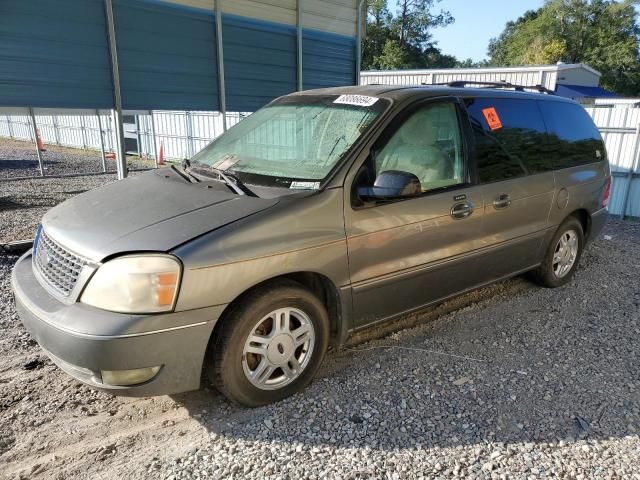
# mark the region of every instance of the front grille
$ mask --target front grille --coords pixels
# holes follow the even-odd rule
[[[47,236],[43,229],[41,230],[35,246],[34,265],[46,283],[50,286],[57,292],[65,297],[69,295],[73,289],[78,279],[80,272],[87,262],[83,259],[68,251]]]

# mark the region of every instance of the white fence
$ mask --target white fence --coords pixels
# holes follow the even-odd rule
[[[125,123],[125,139],[133,139],[136,143],[135,151],[142,156],[154,157],[162,145],[164,157],[170,160],[180,160],[191,157],[224,131],[221,112],[153,111],[153,125],[151,113],[146,115],[126,116],[135,118],[134,123]],[[42,141],[46,144],[96,150],[101,150],[98,115],[36,115],[36,123]],[[0,120],[0,137],[34,141],[30,116],[13,116],[1,115]],[[107,152],[114,152],[115,148],[111,115],[100,114],[100,118],[104,142],[104,147]],[[250,113],[229,112],[226,117],[227,127],[233,126]],[[156,149],[152,146],[155,127]]]
[[[223,133],[223,118],[221,112],[157,111],[153,111],[153,120],[151,115],[138,115],[137,120],[139,139],[139,154],[153,157],[155,153],[153,146],[153,132],[155,127],[156,145],[158,153],[162,145],[164,155],[166,159],[180,160],[191,157],[207,145],[210,141]],[[228,113],[226,115],[227,127],[233,126],[250,113]]]
[[[79,116],[75,115],[43,115],[36,118],[37,127],[43,143],[78,148],[101,150],[100,133],[98,115]],[[4,137],[34,141],[30,116],[6,116],[2,115],[0,119],[0,137]],[[100,115],[100,119],[106,151],[113,151],[113,134],[111,117],[107,115]]]
[[[633,105],[605,105],[586,108],[601,132],[605,142],[613,176],[613,187],[608,210],[613,214],[623,216],[640,217],[640,107]]]
[[[613,174],[613,188],[609,208],[612,214],[640,217],[640,106],[633,104],[598,105],[585,108],[600,130],[605,141]],[[139,155],[152,157],[163,148],[164,158],[178,160],[191,157],[223,132],[222,114],[216,112],[154,111],[152,115],[136,115],[135,123],[127,124],[126,137],[135,139]],[[100,150],[98,116],[49,115],[35,117],[42,140],[46,143],[81,148]],[[29,116],[0,116],[0,136],[33,141]],[[110,116],[101,114],[101,120],[106,151],[114,151],[112,124]],[[242,120],[249,113],[227,113],[227,125],[231,126]],[[155,128],[156,151],[153,147],[153,135]]]

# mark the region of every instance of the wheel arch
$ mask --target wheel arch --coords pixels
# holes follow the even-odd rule
[[[583,230],[584,237],[585,241],[589,238],[591,231],[591,222],[592,222],[590,213],[585,208],[581,208],[573,211],[566,217],[573,217],[577,219],[581,223]]]
[[[329,347],[336,348],[340,345],[341,330],[343,319],[343,310],[341,296],[339,290],[333,281],[326,276],[317,272],[307,271],[299,271],[279,275],[262,281],[246,289],[230,302],[224,310],[214,328],[209,343],[211,345],[225,323],[230,312],[248,296],[256,290],[264,287],[284,280],[288,280],[297,283],[318,297],[327,310],[330,324],[330,332]]]

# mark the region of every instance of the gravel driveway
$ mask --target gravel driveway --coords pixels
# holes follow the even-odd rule
[[[467,294],[405,321],[419,326],[328,355],[318,379],[302,393],[274,405],[250,410],[233,405],[209,388],[181,395],[138,399],[119,398],[91,390],[66,376],[46,358],[18,321],[10,289],[10,272],[17,256],[0,255],[0,478],[84,479],[161,478],[349,479],[366,478],[640,478],[640,224],[611,220],[603,237],[588,248],[575,279],[562,289],[542,289],[519,277]],[[52,202],[38,192],[28,202],[43,202],[27,220],[10,208],[0,212],[4,237],[11,240],[22,236]],[[76,185],[67,178],[63,186],[66,196],[91,184]],[[54,192],[57,182],[37,184]]]
[[[33,238],[36,227],[44,213],[50,208],[72,196],[85,191],[116,180],[114,160],[107,160],[108,174],[60,178],[43,178],[39,176],[38,162],[34,146],[29,142],[0,138],[0,245],[9,241],[29,239]],[[101,171],[100,152],[47,145],[47,151],[43,153],[46,175],[58,175],[81,174]],[[141,160],[136,157],[128,157],[129,169],[149,168],[153,161]],[[3,181],[19,177],[34,177],[30,179]]]

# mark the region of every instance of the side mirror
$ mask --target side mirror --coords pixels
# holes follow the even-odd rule
[[[417,176],[411,173],[397,170],[390,170],[382,172],[378,175],[372,187],[358,187],[358,195],[364,199],[391,199],[419,195],[422,191],[420,182]]]

